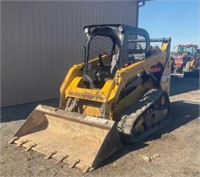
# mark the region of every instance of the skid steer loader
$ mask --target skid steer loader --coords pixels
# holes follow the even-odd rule
[[[29,116],[25,122],[14,135],[10,142],[25,147],[25,151],[33,150],[46,155],[46,159],[53,158],[60,162],[66,162],[70,168],[77,167],[83,170],[83,172],[91,171],[112,154],[121,148],[121,139],[134,143],[142,140],[167,124],[170,120],[171,111],[169,98],[170,68],[169,57],[170,43],[171,39],[150,39],[148,34],[144,29],[118,24],[104,24],[100,25],[85,26],[84,29],[87,39],[86,45],[83,48],[83,63],[72,66],[69,70],[60,88],[60,105],[58,109],[50,106],[38,105]],[[162,46],[160,50],[155,50],[150,46],[150,42],[161,42]]]

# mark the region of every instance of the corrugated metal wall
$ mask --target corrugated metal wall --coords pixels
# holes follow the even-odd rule
[[[112,23],[122,23],[136,26],[137,10],[137,6],[135,1],[112,1],[108,2],[104,1],[100,2],[90,1],[84,1],[80,2],[76,1],[50,1],[52,2],[44,1],[6,1],[1,3],[1,45],[1,55],[2,61],[1,65],[2,83],[1,87],[2,91],[2,106],[8,106],[59,97],[59,87],[67,71],[72,64],[81,62],[81,46],[83,45],[84,39],[83,26],[91,24]]]

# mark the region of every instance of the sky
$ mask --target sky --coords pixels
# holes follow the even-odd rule
[[[192,43],[200,45],[200,0],[155,0],[153,1],[146,2],[145,6],[140,7],[139,12],[139,27],[147,30],[151,38],[170,37],[172,38],[171,49],[173,51],[175,45],[182,43]]]

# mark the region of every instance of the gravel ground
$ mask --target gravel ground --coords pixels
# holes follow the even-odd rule
[[[1,176],[84,176],[88,177],[103,176],[130,176],[134,177],[145,176],[147,177],[152,176],[156,177],[163,176],[167,177],[174,176],[191,176],[195,177],[200,176],[200,124],[199,110],[200,98],[199,84],[197,79],[180,78],[176,76],[172,76],[171,95],[170,99],[172,103],[173,113],[173,120],[169,125],[142,142],[132,145],[124,144],[122,149],[120,150],[103,163],[101,167],[91,172],[83,174],[78,168],[70,169],[63,163],[56,164],[53,159],[45,160],[43,155],[33,151],[25,152],[24,148],[11,145],[7,143],[10,138],[23,123],[27,116],[38,103],[28,104],[20,106],[5,108],[2,109],[0,128],[1,128],[1,142],[0,146],[1,150],[0,167]],[[44,102],[40,102],[40,104],[46,104],[54,106],[57,106],[58,100],[51,100]]]

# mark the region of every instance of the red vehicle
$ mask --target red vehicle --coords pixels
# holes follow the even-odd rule
[[[185,71],[187,72],[196,67],[199,65],[199,61],[198,50],[197,51],[198,46],[194,44],[179,44],[177,50],[177,52],[173,55],[171,56],[172,60],[172,72],[175,73],[181,73]]]

